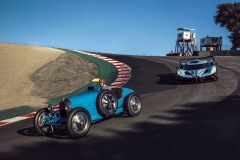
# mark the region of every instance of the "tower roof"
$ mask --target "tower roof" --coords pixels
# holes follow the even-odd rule
[[[178,28],[177,30],[187,31],[194,30],[196,29],[186,28]]]

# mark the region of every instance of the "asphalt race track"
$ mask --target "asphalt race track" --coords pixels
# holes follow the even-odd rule
[[[219,80],[216,82],[176,85],[175,80],[175,76],[176,66],[178,66],[180,57],[147,57],[108,55],[106,56],[123,62],[129,65],[132,69],[132,77],[126,86],[133,89],[141,96],[143,104],[142,111],[138,117],[133,118],[121,116],[117,117],[92,125],[88,134],[84,137],[80,139],[71,139],[64,130],[57,132],[57,135],[50,137],[43,137],[38,135],[34,129],[32,123],[32,119],[29,119],[15,123],[0,127],[0,160],[33,159],[56,159],[60,160],[65,159],[72,159],[85,160],[92,159],[111,160],[132,159],[161,160],[240,160],[240,57],[215,57],[218,65]]]

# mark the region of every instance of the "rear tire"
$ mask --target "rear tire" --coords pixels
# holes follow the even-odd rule
[[[127,110],[128,115],[134,117],[132,116],[136,116],[140,114],[142,106],[141,99],[139,96],[134,93],[129,94],[126,98],[125,97],[124,105],[126,112]]]
[[[99,114],[103,117],[110,117],[114,115],[116,110],[117,110],[117,98],[114,92],[110,90],[105,90],[107,91],[102,91],[97,97],[96,103],[96,107]]]

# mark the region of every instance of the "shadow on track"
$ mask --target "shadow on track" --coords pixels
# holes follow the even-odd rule
[[[158,73],[168,74],[172,72],[171,69],[166,66],[166,65],[148,60],[136,58],[129,56],[123,56],[107,55],[107,57],[123,62],[127,64],[131,64],[132,72],[132,77],[128,83],[124,86],[134,89],[138,94],[145,94],[174,89],[176,88],[170,79],[170,83],[165,79],[163,83],[158,77],[161,75]],[[165,77],[168,78],[174,78],[172,77]],[[169,85],[166,84],[169,83]],[[161,84],[163,85],[158,85]]]
[[[64,128],[56,129],[53,134],[47,136],[43,136],[38,133],[34,127],[31,127],[27,128],[19,129],[17,132],[19,135],[33,137],[46,137],[56,139],[72,139],[68,132],[66,128]],[[104,123],[104,121],[109,120],[113,118],[121,118],[119,119],[124,118],[124,119],[127,118],[132,118],[130,117],[126,114],[124,113],[125,114],[121,114],[117,115],[114,117],[103,119],[99,121],[97,121],[91,124],[91,126],[95,125],[99,123]]]
[[[30,127],[28,128],[24,128],[17,131],[18,134],[23,136],[36,137],[42,137],[44,138],[45,136],[40,135],[35,129],[34,127]],[[63,129],[59,129],[55,131],[53,135],[46,136],[49,138],[58,139],[71,139],[71,138],[68,133],[67,130]]]
[[[112,136],[95,135],[93,126],[92,132],[80,139],[74,139],[45,141],[44,139],[34,145],[16,148],[17,152],[13,154],[9,153],[0,153],[2,159],[6,160],[21,159],[41,159],[48,157],[48,159],[65,159],[66,156],[69,159],[82,159],[86,160],[97,159],[113,160],[120,159],[136,159],[141,160],[145,159],[188,160],[211,160],[215,159],[228,160],[240,160],[240,154],[240,100],[239,91],[236,91],[235,93],[219,102],[207,102],[189,103],[183,104],[176,109],[170,109],[163,113],[155,113],[148,116],[149,121],[141,121],[125,125],[131,125],[131,130],[120,130],[113,126],[104,131]],[[18,131],[20,134],[33,136],[37,133],[31,128],[27,128]],[[107,124],[100,123],[102,126]],[[151,122],[153,120],[156,122]]]
[[[167,74],[158,74],[155,76],[159,77],[159,81],[156,83],[158,84],[173,85],[177,85],[176,80],[176,73],[169,73]]]
[[[34,127],[30,127],[28,128],[24,128],[17,131],[17,133],[24,136],[39,137],[42,135],[39,135],[37,131],[36,131]]]

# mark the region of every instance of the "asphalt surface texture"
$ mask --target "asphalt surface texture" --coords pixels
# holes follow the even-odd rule
[[[0,139],[0,160],[32,159],[36,160],[41,159],[69,159],[90,160],[94,159],[115,160],[127,159],[170,160],[240,160],[240,154],[240,62],[240,57],[215,57],[218,67],[219,80],[215,82],[177,85],[175,81],[176,71],[180,57],[149,57],[106,55],[111,58],[121,61],[129,65],[132,69],[132,77],[125,87],[131,88],[139,94],[142,100],[143,106],[140,115],[136,117],[118,116],[92,125],[90,130],[85,137],[78,139],[72,139],[65,130],[58,131],[55,135],[48,137],[40,136],[33,127],[32,118],[15,123],[0,127],[1,138]]]

